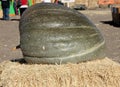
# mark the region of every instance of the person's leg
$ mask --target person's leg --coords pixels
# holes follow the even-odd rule
[[[16,15],[19,15],[17,6],[16,9]]]
[[[14,12],[16,16],[16,2],[14,0],[13,4]]]
[[[22,16],[23,12],[28,8],[26,7],[24,8],[20,8],[20,16]]]
[[[9,8],[6,8],[5,11],[5,20],[9,20]]]
[[[15,1],[14,0],[13,6],[15,14],[16,15],[18,15],[18,9]]]
[[[20,15],[21,17],[24,11],[24,8],[20,8]]]
[[[3,20],[5,20],[5,8],[2,8],[3,14]]]

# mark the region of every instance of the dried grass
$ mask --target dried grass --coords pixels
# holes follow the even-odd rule
[[[16,63],[14,62],[6,61],[0,64],[0,73],[1,71],[0,78],[0,86],[3,87],[120,87],[120,64],[117,63],[107,58],[104,59],[87,62],[76,64],[72,64],[56,65],[52,65],[32,64],[34,65]]]

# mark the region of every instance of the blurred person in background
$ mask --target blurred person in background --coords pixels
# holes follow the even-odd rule
[[[23,12],[28,8],[28,0],[21,0],[20,12],[20,16],[22,16]]]
[[[10,4],[11,0],[0,0],[1,1],[1,5],[3,13],[3,20],[10,20],[9,14],[10,10]]]
[[[19,14],[18,11],[18,7],[17,6],[18,0],[14,0],[13,5],[14,11],[16,16],[17,15]]]

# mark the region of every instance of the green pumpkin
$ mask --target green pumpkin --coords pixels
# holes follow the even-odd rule
[[[76,63],[102,58],[106,57],[105,56],[105,42],[103,37],[100,32],[96,27],[87,17],[80,13],[74,10],[61,5],[58,5],[50,3],[38,3],[28,8],[23,14],[21,18],[19,26],[20,34],[20,44],[23,55],[25,59],[28,63],[42,63],[53,64],[58,63],[58,64],[71,62],[72,63]]]

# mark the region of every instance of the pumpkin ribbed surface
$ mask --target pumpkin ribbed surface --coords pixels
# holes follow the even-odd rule
[[[104,53],[104,46],[105,42],[100,32],[88,18],[82,14],[74,10],[63,6],[50,3],[38,3],[28,8],[24,13],[21,18],[19,27],[20,31],[20,43],[21,49],[23,53],[25,60],[30,63],[53,63],[51,64],[60,63],[65,63],[69,62],[76,63],[80,62],[85,61],[91,60],[99,58],[104,58],[105,54]]]

